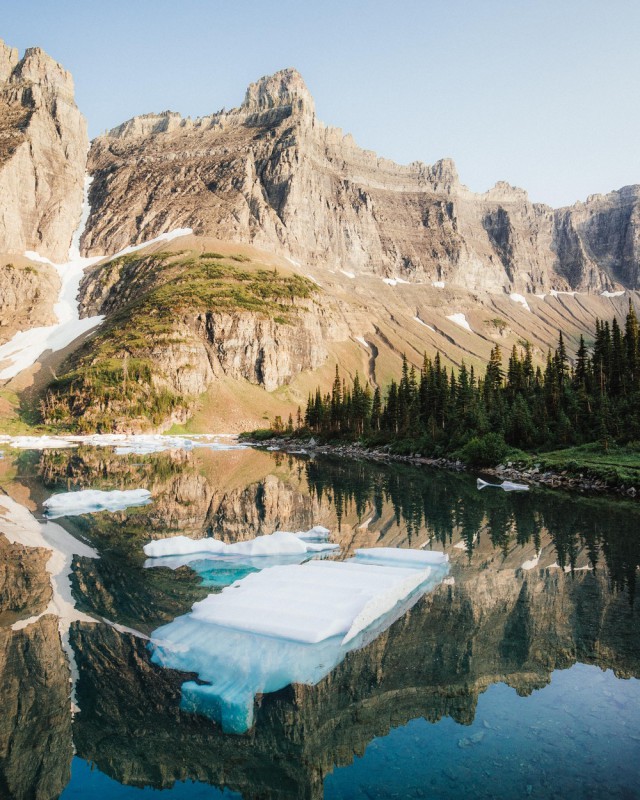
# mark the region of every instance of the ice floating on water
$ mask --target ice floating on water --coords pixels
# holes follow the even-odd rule
[[[143,489],[135,490],[114,490],[110,491],[92,490],[85,490],[56,494],[44,502],[46,516],[51,519],[63,516],[74,516],[102,511],[116,511],[125,509],[129,507],[147,505],[152,501],[150,491]]]
[[[218,435],[195,435],[186,437],[159,435],[95,434],[93,435],[43,436],[0,436],[0,443],[18,449],[29,450],[62,449],[74,448],[83,445],[101,447],[115,447],[115,454],[131,454],[146,455],[173,449],[190,450],[194,448],[205,448],[217,450],[228,450],[247,449],[246,445],[238,444],[235,436],[222,434]]]
[[[473,332],[464,314],[462,313],[456,313],[448,316],[447,315],[447,319],[464,328],[470,332]]]
[[[448,557],[444,552],[385,547],[358,549],[354,552],[358,560],[374,563],[383,563],[400,566],[404,565],[422,568],[430,566],[440,566],[448,562]]]
[[[339,549],[339,545],[327,542],[328,530],[323,528],[317,527],[307,532],[294,533],[282,531],[277,531],[271,534],[260,536],[246,541],[229,544],[213,538],[194,539],[184,536],[170,537],[153,541],[145,545],[143,549],[146,555],[153,558],[158,558],[199,554],[205,554],[217,556],[243,556],[247,557],[299,555],[314,552]],[[325,535],[318,531],[327,531]]]
[[[190,681],[182,685],[182,708],[206,715],[219,722],[226,732],[242,733],[252,726],[255,694],[276,691],[291,683],[315,684],[328,674],[351,650],[358,649],[374,639],[423,595],[437,586],[448,574],[447,558],[441,555],[438,563],[429,564],[419,563],[415,556],[407,555],[404,563],[383,554],[375,558],[363,549],[356,558],[343,563],[332,561],[312,561],[302,565],[277,566],[250,575],[194,606],[191,612],[154,632],[153,661],[173,669],[195,672],[205,684]]]
[[[303,549],[297,545],[282,547],[277,545],[278,540],[271,542],[268,547],[248,547],[246,541],[244,549],[228,546],[221,551],[215,546],[205,552],[191,552],[165,556],[148,558],[144,564],[145,568],[161,567],[175,569],[187,565],[199,575],[204,586],[226,586],[247,575],[258,570],[285,564],[298,564],[316,557],[322,558],[331,556],[339,546],[328,543],[329,529],[322,526],[316,526],[308,531],[295,533],[285,533],[305,543]],[[174,537],[173,542],[177,539],[182,540],[186,537]],[[193,547],[187,546],[187,550],[191,551]],[[265,554],[265,548],[272,551]],[[181,549],[179,541],[177,549]]]
[[[504,481],[500,484],[491,484],[479,478],[477,480],[477,487],[479,490],[487,487],[501,488],[506,491],[529,491],[529,485],[515,483],[510,481]]]

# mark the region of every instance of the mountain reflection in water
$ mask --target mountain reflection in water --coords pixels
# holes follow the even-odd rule
[[[332,459],[311,460],[258,451],[174,451],[145,456],[117,456],[106,450],[82,448],[71,451],[26,452],[0,460],[1,489],[37,513],[52,491],[149,488],[154,502],[144,507],[59,521],[98,551],[100,559],[73,558],[71,581],[79,610],[135,630],[130,633],[104,623],[73,623],[70,638],[79,674],[75,689],[80,711],[73,717],[68,700],[70,675],[53,617],[46,616],[18,631],[10,626],[43,610],[48,579],[42,553],[0,543],[0,574],[15,591],[2,594],[0,668],[0,796],[10,798],[74,796],[119,797],[118,786],[176,787],[176,796],[187,797],[195,781],[241,793],[244,798],[303,798],[377,796],[554,796],[603,796],[600,771],[609,768],[608,796],[632,796],[636,789],[640,734],[640,691],[636,679],[640,674],[640,631],[635,581],[640,560],[640,506],[631,503],[579,497],[543,490],[520,494],[477,492],[474,476]],[[363,649],[352,652],[315,686],[294,685],[256,698],[255,723],[246,735],[226,735],[211,720],[180,709],[181,685],[196,676],[153,665],[144,635],[188,612],[194,602],[219,589],[190,569],[144,569],[143,543],[172,533],[237,541],[274,531],[307,529],[316,523],[329,527],[344,559],[360,546],[425,547],[449,553],[451,576]],[[115,781],[102,791],[82,766],[70,772],[73,745],[78,755]],[[544,736],[520,741],[522,731],[536,732],[535,709],[544,709]],[[467,777],[457,758],[472,763],[480,752],[485,768]],[[513,784],[517,764],[544,764],[523,776],[523,786]],[[590,738],[608,763],[598,765],[582,737]],[[610,670],[598,681],[576,663]],[[596,705],[574,703],[583,685]],[[605,747],[617,725],[620,737],[617,750]],[[486,723],[502,731],[501,750]],[[364,764],[378,777],[365,787]],[[424,759],[430,751],[444,762],[427,764]],[[402,771],[391,765],[404,758]]]

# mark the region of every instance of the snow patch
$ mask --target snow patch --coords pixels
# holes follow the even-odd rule
[[[362,344],[365,348],[369,349],[370,346],[362,336],[358,336],[354,337],[356,341]]]
[[[144,489],[119,491],[84,490],[55,494],[43,503],[46,515],[50,520],[63,516],[73,516],[104,511],[114,511],[123,510],[129,507],[148,505],[151,501],[151,493]]]
[[[388,285],[393,286],[400,284],[409,284],[410,282],[400,278],[382,278],[383,282]]]
[[[52,552],[45,568],[49,574],[52,591],[52,598],[47,607],[41,614],[17,622],[12,625],[12,630],[20,630],[35,622],[46,614],[55,614],[58,618],[58,627],[63,647],[68,657],[71,675],[71,707],[74,713],[77,709],[75,690],[78,674],[74,652],[69,641],[69,630],[72,622],[79,621],[94,623],[95,619],[78,610],[72,597],[71,580],[71,566],[74,555],[90,558],[97,558],[98,554],[94,549],[76,539],[57,524],[50,522],[41,525],[31,513],[8,496],[0,494],[0,505],[7,513],[2,515],[2,532],[9,541],[28,547],[42,547]]]
[[[515,302],[523,306],[526,310],[531,311],[531,310],[526,299],[523,295],[515,293],[510,293],[510,299]]]
[[[604,297],[610,298],[617,297],[625,295],[625,290],[612,292],[604,290],[606,291],[601,292],[601,296]]]
[[[67,263],[55,264],[31,250],[24,253],[32,261],[50,264],[55,268],[61,278],[61,290],[54,311],[58,321],[55,325],[38,327],[17,332],[11,340],[0,347],[0,364],[6,363],[5,369],[0,370],[0,380],[7,380],[15,377],[24,370],[30,367],[47,351],[55,352],[65,348],[77,338],[98,326],[105,318],[101,315],[80,319],[77,298],[82,277],[86,269],[104,258],[100,256],[84,258],[80,255],[80,241],[88,220],[90,209],[88,197],[92,178],[86,176],[80,222],[73,236]],[[191,228],[181,228],[163,234],[139,245],[129,246],[112,256],[110,260],[162,241],[169,241],[180,236],[192,233]]]
[[[448,319],[463,328],[464,328],[470,332],[473,332],[467,320],[465,315],[462,313],[455,313],[447,316],[447,320]]]
[[[434,281],[432,282],[432,286],[436,288],[445,288],[445,283],[446,282],[438,280],[440,281]]]
[[[428,328],[430,330],[435,333],[435,328],[434,328],[430,325],[426,323],[418,316],[414,316],[413,319],[417,322],[423,326]]]
[[[340,272],[350,279],[355,279],[356,276],[355,275],[353,272],[347,271],[341,269]]]
[[[521,569],[528,571],[538,566],[541,555],[541,552],[537,552],[534,558],[527,560],[521,565]]]

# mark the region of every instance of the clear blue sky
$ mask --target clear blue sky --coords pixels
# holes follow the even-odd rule
[[[480,192],[502,179],[528,190],[532,199],[558,206],[640,180],[640,2],[633,0],[306,0],[0,0],[0,38],[22,50],[34,44],[42,47],[74,74],[78,105],[87,118],[92,136],[136,114],[170,109],[193,116],[239,105],[249,82],[289,65],[299,69],[313,94],[320,119],[353,134],[358,144],[404,164],[416,159],[430,163],[446,155],[455,159],[463,183]]]

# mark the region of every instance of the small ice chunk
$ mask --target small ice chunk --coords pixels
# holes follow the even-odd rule
[[[529,485],[515,483],[510,481],[504,481],[500,484],[491,484],[479,478],[477,480],[477,488],[480,490],[486,487],[501,488],[505,491],[529,491]]]
[[[465,315],[462,313],[456,313],[448,316],[447,315],[447,319],[464,328],[470,332],[473,332],[467,320]]]
[[[45,514],[50,520],[63,516],[73,516],[104,511],[116,511],[125,509],[129,507],[147,505],[151,502],[151,496],[149,491],[145,489],[136,490],[114,490],[110,491],[92,490],[85,490],[55,494],[44,502]]]

